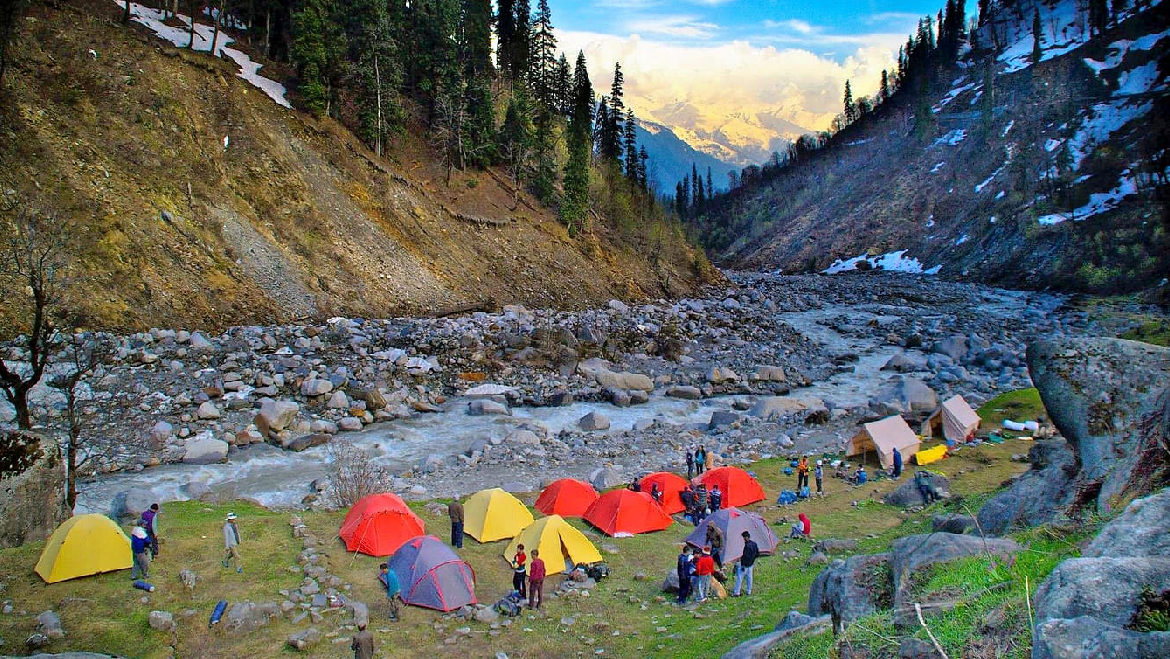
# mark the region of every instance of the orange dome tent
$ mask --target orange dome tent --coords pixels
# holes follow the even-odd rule
[[[546,515],[559,515],[563,517],[581,517],[593,502],[597,500],[599,496],[596,490],[588,483],[576,479],[564,478],[553,482],[542,491],[535,503],[535,508]]]
[[[734,467],[719,467],[706,472],[696,477],[692,481],[695,485],[704,484],[709,491],[717,484],[722,494],[722,507],[735,507],[747,505],[765,499],[765,493],[760,484],[749,474],[744,470]]]
[[[676,474],[668,472],[654,472],[643,477],[640,482],[640,490],[649,494],[653,485],[657,484],[659,490],[662,494],[662,509],[668,514],[683,512],[685,508],[678,494],[688,486],[688,480]]]
[[[610,536],[629,536],[641,533],[663,530],[674,522],[646,493],[622,489],[608,492],[602,495],[589,507],[584,516],[585,520]]]
[[[412,512],[401,498],[391,493],[381,493],[363,497],[348,512],[338,533],[345,543],[347,551],[354,551],[377,557],[390,556],[409,539],[425,534],[424,522]]]

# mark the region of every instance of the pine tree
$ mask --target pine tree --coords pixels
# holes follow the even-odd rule
[[[644,146],[639,147],[639,158],[638,173],[640,185],[643,191],[648,191],[649,189],[648,162],[649,156]]]
[[[558,63],[557,72],[554,85],[557,102],[556,111],[563,115],[568,116],[571,111],[572,93],[572,71],[565,55],[562,51]]]
[[[712,169],[709,165],[707,169],[706,182],[706,196],[708,200],[713,200],[714,196],[713,184],[712,175]]]
[[[497,0],[498,13],[496,22],[497,42],[496,54],[498,71],[508,76],[513,70],[511,58],[515,48],[514,44],[516,37],[514,0]]]
[[[846,79],[843,103],[844,107],[843,112],[846,126],[852,123],[857,119],[857,109],[853,99],[850,81]]]
[[[533,190],[537,197],[542,203],[549,204],[554,200],[557,171],[555,148],[555,139],[553,131],[553,114],[546,110],[539,110],[537,114],[534,143],[535,147],[536,172],[533,182]]]
[[[600,156],[604,159],[612,159],[615,154],[612,146],[615,142],[612,132],[614,125],[610,120],[609,100],[607,96],[603,96],[598,104],[594,121],[594,138],[599,147]]]
[[[536,18],[533,24],[531,66],[532,87],[537,103],[543,107],[555,111],[557,106],[556,91],[556,79],[558,71],[558,63],[556,57],[556,40],[553,30],[548,0],[539,0]]]
[[[1108,26],[1109,16],[1108,0],[1089,0],[1088,13],[1090,29],[1091,33],[1098,35],[1102,34]]]
[[[592,149],[591,128],[594,94],[588,74],[586,60],[583,52],[579,52],[574,70],[573,107],[569,124],[569,159],[565,169],[563,199],[560,210],[561,219],[566,225],[571,236],[575,235],[584,228],[587,217],[589,174],[589,165]]]
[[[513,20],[514,28],[514,37],[512,43],[512,51],[509,56],[512,80],[517,82],[524,81],[529,71],[529,64],[532,51],[532,24],[530,4],[529,0],[516,0],[514,6]]]
[[[879,97],[878,95],[879,102],[883,102],[887,101],[890,95],[889,81],[887,72],[884,68],[881,73],[879,92]]]
[[[631,108],[626,113],[624,126],[625,168],[625,175],[633,187],[638,187],[639,183],[638,167],[639,163],[639,157],[636,132],[636,119],[635,114]]]
[[[625,115],[624,97],[624,79],[619,62],[615,64],[614,76],[609,97],[609,109],[608,122],[605,126],[601,143],[601,153],[604,159],[615,162],[620,160],[622,152],[622,121]]]
[[[339,24],[329,13],[330,5],[324,0],[305,0],[302,10],[293,15],[293,36],[291,56],[298,69],[299,91],[305,106],[310,112],[320,115],[328,114],[331,109],[332,96],[335,78],[341,73],[339,69],[345,49],[345,37],[339,28]]]
[[[1039,11],[1036,7],[1032,25],[1033,39],[1033,46],[1031,58],[1032,64],[1039,64],[1042,58],[1042,50],[1041,46],[1042,38],[1042,29]]]
[[[495,158],[495,121],[494,106],[491,93],[491,65],[490,36],[491,7],[490,0],[462,0],[462,14],[460,18],[460,29],[459,50],[462,72],[466,121],[464,127],[466,138],[464,150],[470,163],[478,166],[485,166]]]
[[[991,19],[990,11],[991,13],[990,0],[978,0],[977,6],[978,8],[978,26],[983,27]]]
[[[508,104],[503,125],[499,137],[500,149],[513,184],[513,207],[518,204],[520,191],[533,144],[533,126],[529,118],[530,112],[526,94],[521,90],[512,96]]]
[[[379,155],[383,155],[388,136],[399,129],[402,118],[397,89],[401,81],[401,72],[398,62],[399,55],[394,37],[395,28],[388,4],[383,0],[357,0],[351,7],[349,30],[354,31],[349,41],[351,48],[350,58],[357,62],[358,84],[357,102],[361,124],[361,137]]]

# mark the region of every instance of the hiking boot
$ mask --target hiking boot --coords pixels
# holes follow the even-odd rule
[[[241,567],[237,567],[236,571],[237,573],[241,573],[243,572],[243,568]]]
[[[224,568],[228,568],[229,566],[229,562],[226,560],[224,560],[220,562]]]

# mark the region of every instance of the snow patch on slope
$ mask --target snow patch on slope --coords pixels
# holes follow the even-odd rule
[[[924,271],[922,264],[917,258],[904,256],[908,250],[900,250],[891,252],[878,256],[868,256],[864,254],[845,260],[837,260],[822,272],[827,275],[856,270],[858,265],[862,262],[868,262],[873,269],[918,274],[937,274],[941,266]]]
[[[1137,185],[1129,169],[1122,173],[1117,186],[1108,192],[1092,194],[1087,204],[1069,213],[1063,213],[1051,214],[1040,217],[1038,221],[1040,225],[1048,226],[1058,224],[1067,220],[1081,221],[1116,208],[1124,198],[1138,193]]]

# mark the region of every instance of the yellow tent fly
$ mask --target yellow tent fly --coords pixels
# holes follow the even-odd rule
[[[530,511],[515,497],[499,488],[491,488],[475,493],[465,503],[465,532],[481,543],[513,537],[535,520]]]
[[[53,533],[46,544],[35,567],[35,572],[49,584],[75,578],[113,571],[132,568],[132,557],[129,538],[116,523],[106,516],[98,514],[81,514],[66,520]]]

